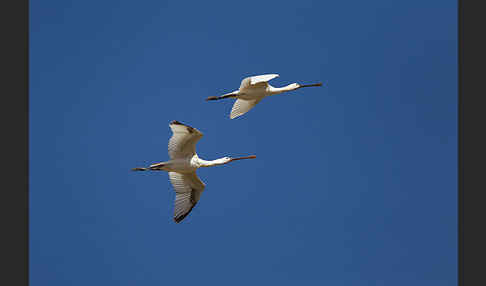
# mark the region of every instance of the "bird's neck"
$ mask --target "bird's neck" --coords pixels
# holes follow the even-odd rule
[[[299,86],[297,83],[293,83],[286,86],[278,88],[277,87],[269,86],[269,90],[271,95],[275,94],[279,94],[281,93],[290,91],[295,90],[299,88]]]
[[[201,168],[202,167],[208,167],[220,165],[226,164],[228,162],[223,158],[222,158],[214,160],[205,160],[200,158],[199,157],[198,162]]]

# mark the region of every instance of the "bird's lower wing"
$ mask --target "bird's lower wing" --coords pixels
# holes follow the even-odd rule
[[[187,174],[185,174],[174,172],[169,172],[169,176],[171,183],[175,189],[176,195],[174,209],[174,221],[177,223],[181,222],[191,211],[196,204],[199,200],[202,193],[205,187],[205,185],[197,176],[195,172]]]
[[[242,115],[246,113],[251,109],[259,102],[260,102],[262,98],[258,99],[247,100],[243,99],[237,99],[234,104],[231,111],[230,115],[230,119],[233,119]]]

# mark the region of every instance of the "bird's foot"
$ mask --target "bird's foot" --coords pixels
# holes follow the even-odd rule
[[[144,171],[148,170],[148,168],[144,168],[136,167],[138,168],[133,168],[132,171]]]
[[[221,98],[218,96],[210,96],[206,98],[206,101],[217,100]]]

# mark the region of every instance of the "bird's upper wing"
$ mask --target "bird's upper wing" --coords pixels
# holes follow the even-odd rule
[[[168,146],[168,152],[171,159],[185,158],[193,156],[196,152],[196,143],[202,138],[203,134],[198,130],[194,128],[176,121],[172,121],[169,125],[173,133],[173,134],[169,141]]]
[[[174,220],[177,224],[184,219],[188,215],[199,200],[202,193],[205,187],[205,185],[197,176],[196,172],[185,174],[174,172],[169,172],[169,177],[172,184],[175,190],[176,194],[174,210]]]
[[[240,90],[247,88],[248,88],[259,83],[265,83],[279,76],[278,74],[264,74],[266,75],[262,75],[247,77],[242,80],[240,86]]]
[[[232,108],[230,115],[230,119],[233,119],[242,115],[246,113],[252,108],[259,102],[263,99],[262,98],[247,100],[239,98],[235,102]]]

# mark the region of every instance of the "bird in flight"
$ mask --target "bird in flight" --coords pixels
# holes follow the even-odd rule
[[[322,83],[303,85],[297,83],[293,83],[283,87],[277,88],[272,86],[267,82],[279,76],[278,74],[267,74],[255,76],[247,77],[242,80],[239,89],[221,96],[211,96],[206,99],[206,101],[217,100],[228,98],[237,98],[232,108],[230,115],[230,119],[233,119],[246,113],[264,98],[268,96],[299,89],[299,88],[317,86],[322,86]]]
[[[146,168],[133,168],[132,171],[167,171],[169,176],[170,181],[174,188],[176,193],[174,212],[174,221],[177,223],[181,222],[191,211],[198,202],[206,184],[200,180],[196,174],[196,170],[201,167],[208,167],[226,164],[233,161],[244,159],[255,159],[256,155],[235,158],[225,157],[219,159],[207,161],[199,158],[196,152],[196,143],[204,136],[201,132],[194,128],[176,121],[172,121],[169,125],[173,133],[168,144],[169,161],[153,164]]]

